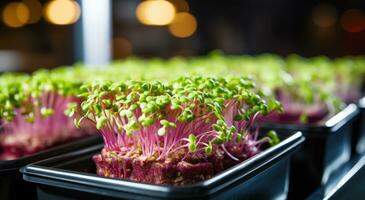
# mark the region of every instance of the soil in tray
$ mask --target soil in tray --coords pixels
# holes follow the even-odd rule
[[[208,179],[218,173],[251,157],[259,152],[259,149],[254,146],[235,146],[227,150],[240,160],[232,160],[222,149],[218,148],[210,155],[203,153],[197,153],[191,154],[185,149],[175,153],[166,159],[158,160],[137,155],[132,153],[125,148],[118,152],[114,151],[109,151],[104,148],[101,153],[92,157],[96,165],[98,175],[113,178],[126,179],[139,182],[159,184],[180,185],[185,185],[190,184]]]

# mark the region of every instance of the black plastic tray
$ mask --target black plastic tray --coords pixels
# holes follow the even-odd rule
[[[149,184],[145,184],[124,180],[100,177],[95,174],[95,166],[90,156],[100,152],[101,146],[91,148],[67,154],[29,165],[21,169],[24,180],[37,184],[38,198],[46,200],[51,199],[163,199],[286,199],[288,186],[288,175],[290,159],[290,155],[304,142],[304,138],[300,132],[287,134],[281,143],[264,151],[242,163],[235,166],[219,174],[208,180],[191,185],[185,186],[165,186]]]
[[[291,168],[289,192],[289,199],[304,199],[320,186],[328,186],[324,189],[330,189],[332,184],[328,183],[334,181],[335,176],[332,175],[351,159],[351,138],[353,125],[359,113],[356,105],[350,104],[343,110],[321,124],[314,124],[310,125],[302,124],[269,124],[271,123],[260,124],[261,128],[261,131],[275,130],[280,134],[295,131],[301,131],[305,137],[306,140],[302,148],[296,153],[294,155],[291,162]]]
[[[22,179],[22,175],[19,171],[20,168],[28,164],[52,157],[58,155],[71,151],[102,143],[102,139],[99,135],[95,135],[87,138],[81,139],[71,142],[53,147],[28,156],[23,157],[19,159],[12,160],[0,161],[0,199],[18,199],[25,199],[29,200],[36,199],[36,190],[34,186],[26,182]]]
[[[365,153],[365,97],[361,98],[358,103],[359,113],[360,111],[359,116],[354,124],[353,134],[352,141],[352,151],[353,155]]]

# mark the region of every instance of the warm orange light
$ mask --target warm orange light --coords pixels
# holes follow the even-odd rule
[[[174,20],[169,25],[169,29],[170,33],[176,37],[183,38],[189,37],[190,36],[196,31],[197,27],[197,22],[194,16],[188,13],[184,12],[181,12],[176,14]]]
[[[42,7],[41,3],[37,0],[23,0],[24,4],[29,8],[29,14],[30,12],[29,20],[26,22],[29,24],[33,24],[37,22],[41,19],[42,11]]]
[[[17,27],[21,27],[25,25],[29,18],[29,10],[27,6],[23,3],[19,2],[14,2],[10,3],[5,7],[3,11],[2,16],[4,22],[7,26],[16,28]]]
[[[323,3],[318,5],[313,9],[312,16],[313,23],[319,27],[323,28],[327,28],[332,26],[335,25],[335,24],[337,20],[337,12],[336,8],[333,5],[329,4],[325,4]]]
[[[362,11],[358,9],[352,9],[345,11],[341,17],[341,24],[344,30],[345,30],[348,32],[352,32],[352,33],[364,31],[365,29],[365,13]]]
[[[140,3],[137,7],[136,12],[136,16],[139,21],[144,24],[148,25],[152,25],[161,26],[169,24],[174,18],[175,14],[175,7],[170,2],[163,0],[148,0]]]
[[[45,17],[48,22],[58,25],[67,25],[75,23],[79,18],[81,13],[79,4],[76,1],[72,0],[55,0],[48,2],[45,7],[44,14]]]

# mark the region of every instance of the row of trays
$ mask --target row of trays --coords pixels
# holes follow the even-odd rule
[[[364,161],[361,156],[365,150],[365,98],[357,105],[351,104],[322,124],[312,125],[260,124],[260,131],[274,130],[281,136],[281,141],[278,145],[269,148],[255,156],[205,181],[190,185],[177,187],[145,184],[122,180],[100,177],[95,174],[95,167],[91,157],[100,151],[103,145],[101,137],[96,136],[46,150],[20,159],[8,161],[0,161],[0,199],[112,199],[307,199],[321,199],[330,194],[334,195],[344,181],[345,175],[351,172],[353,166],[359,167]]]

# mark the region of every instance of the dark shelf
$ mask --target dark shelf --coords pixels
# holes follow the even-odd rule
[[[328,185],[322,187],[315,191],[312,195],[307,198],[307,200],[314,200],[325,199],[334,200],[357,199],[365,199],[365,191],[364,187],[365,183],[365,154],[361,154],[363,155],[358,155],[353,158],[349,163],[336,173],[337,177],[330,181],[329,181]],[[326,190],[323,188],[327,188]]]

